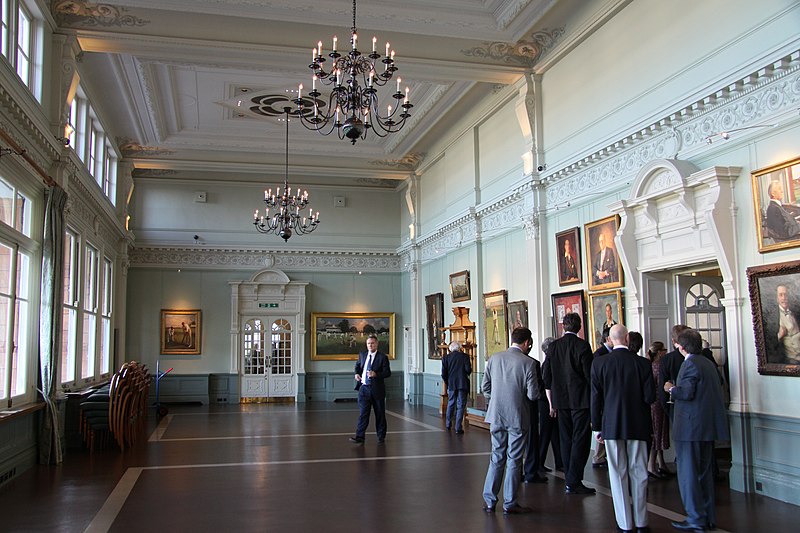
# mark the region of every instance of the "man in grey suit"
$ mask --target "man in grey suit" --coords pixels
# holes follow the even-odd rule
[[[512,346],[506,351],[493,354],[487,362],[482,383],[482,392],[489,403],[485,419],[490,425],[492,448],[483,494],[485,502],[484,512],[494,513],[501,484],[503,484],[503,514],[515,514],[530,513],[533,509],[519,505],[517,495],[522,473],[521,469],[530,423],[530,411],[532,403],[540,398],[542,393],[537,382],[533,359],[527,356],[532,346],[532,336],[529,328],[515,328],[511,335]]]
[[[701,355],[702,341],[700,333],[693,329],[686,329],[679,334],[675,343],[685,358],[675,383],[668,381],[664,384],[664,389],[675,403],[672,433],[675,442],[679,489],[687,516],[685,521],[672,523],[674,528],[687,531],[703,531],[707,528],[714,529],[716,525],[713,467],[714,456],[713,452],[714,440],[730,440],[722,389],[715,364]]]
[[[463,434],[463,423],[467,396],[469,391],[469,378],[472,368],[469,356],[461,351],[461,345],[457,340],[448,345],[450,352],[443,357],[441,375],[447,389],[448,397],[448,402],[446,410],[446,429],[450,431],[452,418],[455,411],[455,434]]]
[[[648,360],[629,350],[626,344],[627,328],[618,324],[611,327],[608,339],[613,347],[611,353],[593,360],[591,372],[591,411],[592,427],[598,430],[597,440],[606,444],[612,498],[618,527],[623,531],[642,533],[649,532],[647,513],[648,454],[647,445],[652,429],[650,404],[656,400],[655,385],[651,366]]]

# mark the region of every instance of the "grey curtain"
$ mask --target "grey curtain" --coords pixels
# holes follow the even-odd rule
[[[39,437],[39,464],[60,464],[63,460],[63,453],[59,431],[59,412],[55,401],[59,382],[58,373],[62,320],[64,242],[66,193],[59,185],[54,185],[45,192],[46,200],[44,223],[40,319],[40,391],[46,406],[45,414],[42,418]]]

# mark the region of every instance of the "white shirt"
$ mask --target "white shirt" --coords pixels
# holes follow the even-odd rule
[[[362,383],[366,384],[369,379],[367,375],[368,371],[371,370],[371,365],[374,361],[375,353],[368,353],[367,357],[365,360],[365,365],[362,374]]]

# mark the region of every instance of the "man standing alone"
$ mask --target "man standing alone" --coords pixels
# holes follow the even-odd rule
[[[449,346],[450,352],[443,357],[441,375],[447,389],[448,397],[446,412],[446,429],[450,431],[452,418],[455,410],[455,434],[463,434],[463,423],[466,401],[469,389],[469,377],[472,371],[471,363],[468,355],[461,351],[461,343],[454,341]]]
[[[489,403],[485,419],[490,426],[492,449],[483,492],[485,513],[494,513],[502,482],[503,488],[503,514],[515,514],[530,513],[532,509],[518,504],[517,495],[522,473],[521,469],[530,423],[530,411],[532,402],[539,399],[541,394],[536,378],[534,362],[528,355],[532,346],[532,336],[529,328],[515,328],[511,335],[512,346],[506,351],[494,354],[487,362],[482,384],[482,392]]]
[[[577,335],[581,327],[581,317],[576,313],[565,313],[562,322],[565,332],[563,336],[552,343],[543,367],[543,378],[551,408],[551,415],[558,418],[562,457],[565,469],[566,494],[595,494],[595,489],[587,487],[582,483],[584,469],[589,456],[591,432],[590,423],[590,378],[592,359],[591,345]]]
[[[655,385],[649,361],[630,351],[624,342],[629,331],[623,326],[618,324],[610,327],[609,340],[613,347],[610,354],[595,359],[592,364],[591,377],[591,413],[592,427],[598,430],[597,440],[606,444],[612,498],[618,527],[623,531],[636,531],[642,533],[647,531],[647,478],[647,444],[652,430],[650,405],[655,401]]]
[[[387,427],[385,412],[385,388],[384,379],[389,377],[391,373],[388,356],[378,350],[379,341],[375,334],[370,334],[366,340],[367,351],[360,352],[355,368],[356,389],[358,393],[358,404],[360,412],[355,436],[350,437],[350,441],[359,444],[364,442],[365,433],[368,426],[371,410],[375,410],[376,431],[378,443],[383,443],[386,437]]]
[[[716,528],[716,522],[713,467],[713,448],[715,440],[730,440],[721,384],[715,364],[700,355],[702,348],[702,339],[700,333],[692,329],[686,329],[677,336],[676,345],[685,358],[676,382],[668,381],[664,384],[664,389],[675,403],[673,432],[673,438],[675,442],[679,489],[687,516],[685,521],[671,523],[676,529],[688,531],[702,531]]]

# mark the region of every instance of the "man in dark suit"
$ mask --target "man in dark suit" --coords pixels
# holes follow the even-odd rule
[[[592,468],[603,468],[607,467],[607,456],[604,443],[600,439],[596,439],[594,454],[592,456]],[[601,343],[597,350],[593,353],[593,360],[597,358],[611,353],[612,345],[609,339],[610,328],[614,325],[603,328],[601,334]],[[598,428],[593,426],[596,432]]]
[[[360,444],[364,442],[365,433],[369,423],[370,413],[373,408],[375,412],[376,430],[378,444],[383,443],[386,437],[387,427],[385,412],[385,388],[384,379],[388,378],[391,374],[388,356],[378,350],[378,337],[374,334],[370,334],[366,340],[367,351],[360,352],[355,368],[356,389],[358,393],[358,404],[360,412],[355,435],[349,441]]]
[[[446,410],[446,430],[451,430],[451,422],[454,412],[456,417],[455,422],[456,434],[463,434],[463,422],[467,397],[470,385],[469,378],[472,368],[469,356],[461,351],[461,344],[455,340],[449,346],[450,352],[443,357],[441,376],[447,388],[448,396],[448,402]]]
[[[598,430],[597,440],[606,444],[611,490],[617,524],[622,531],[635,531],[642,533],[649,531],[647,524],[647,484],[648,480],[647,461],[648,456],[647,443],[652,433],[651,411],[650,406],[656,398],[652,369],[648,360],[629,350],[625,344],[628,331],[623,325],[615,325],[610,329],[609,338],[613,348],[610,354],[593,360],[591,374],[591,413],[592,427]]]
[[[617,282],[619,280],[617,267],[616,258],[612,249],[606,246],[605,237],[605,233],[600,233],[598,242],[600,250],[595,256],[593,263],[593,274],[595,284],[605,284]]]
[[[673,420],[673,404],[668,402],[668,398],[664,390],[664,384],[668,381],[675,382],[684,359],[676,344],[678,336],[684,330],[689,329],[687,325],[677,324],[671,329],[671,337],[674,349],[661,358],[659,382],[657,385],[659,400],[667,412],[671,424]]]
[[[556,420],[550,416],[551,409],[549,401],[546,395],[543,395],[538,402],[540,435],[539,440],[540,471],[545,472],[552,471],[545,464],[548,453],[548,448],[552,448],[554,461],[554,466],[557,471],[564,471],[563,463],[561,453],[558,425]],[[546,357],[548,351],[551,343],[555,340],[553,337],[546,337],[542,343],[541,348]]]
[[[782,241],[790,239],[800,238],[800,222],[797,221],[800,216],[800,207],[782,203],[784,193],[782,181],[775,180],[770,183],[768,187],[768,192],[770,199],[766,211],[766,219],[765,224],[769,231],[769,236],[778,241]]]
[[[487,362],[481,387],[488,404],[485,420],[490,426],[492,449],[483,491],[485,513],[494,513],[501,485],[503,486],[503,514],[519,514],[532,512],[532,508],[519,505],[517,495],[521,474],[521,469],[530,422],[531,403],[542,395],[535,374],[534,360],[528,356],[532,345],[532,337],[529,328],[516,328],[511,333],[512,346],[506,351],[493,354]]]
[[[525,483],[544,483],[548,482],[548,478],[543,475],[544,460],[540,455],[540,403],[542,400],[546,401],[546,394],[540,394],[540,398],[532,402],[530,408],[530,428],[528,435],[525,458],[523,466],[523,479]],[[535,379],[537,383],[537,388],[540,392],[545,390],[541,372],[541,367],[539,361],[531,357],[534,364]],[[545,415],[549,418],[549,405]]]
[[[687,328],[679,334],[676,343],[685,359],[677,378],[677,382],[666,381],[664,389],[676,404],[672,432],[675,441],[679,488],[687,516],[685,521],[671,523],[676,529],[690,531],[702,531],[716,527],[713,467],[713,446],[715,440],[730,440],[722,390],[715,365],[701,355],[702,339],[699,332]]]
[[[595,489],[587,487],[582,483],[584,469],[589,455],[591,434],[590,419],[590,379],[592,356],[591,345],[576,334],[581,329],[581,317],[576,313],[565,313],[562,322],[565,332],[563,336],[552,343],[543,367],[543,378],[547,395],[551,405],[551,415],[558,420],[562,454],[565,470],[566,494],[595,494]]]

